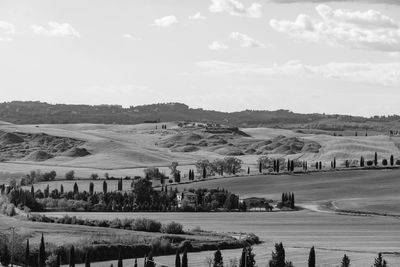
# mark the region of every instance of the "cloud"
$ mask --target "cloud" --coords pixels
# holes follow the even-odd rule
[[[348,2],[348,0],[267,0],[268,2],[279,3],[298,3],[309,2],[318,3],[335,2],[333,1],[340,2]],[[367,3],[386,4],[400,4],[400,2],[397,0],[354,0],[354,2]]]
[[[396,63],[353,63],[349,62],[339,63],[334,62],[323,65],[307,65],[297,61],[290,61],[284,64],[274,64],[269,66],[250,64],[235,63],[220,61],[202,61],[195,64],[196,66],[206,70],[204,74],[215,75],[281,75],[307,77],[322,77],[327,79],[361,83],[375,84],[387,86],[400,86],[400,62]]]
[[[293,21],[270,19],[270,26],[275,30],[279,32],[285,33],[292,37],[302,40],[357,49],[364,49],[380,51],[393,52],[400,51],[400,23],[376,10],[369,10],[364,12],[341,9],[333,9],[329,6],[320,4],[315,8],[320,18],[314,19],[307,15],[301,14]]]
[[[255,47],[265,47],[265,45],[261,42],[254,39],[245,34],[237,32],[233,32],[230,34],[230,38],[234,40],[239,41],[241,46],[244,47],[248,48]]]
[[[192,20],[204,20],[207,18],[204,16],[200,14],[202,13],[198,12],[193,15],[189,16],[189,19]]]
[[[16,30],[14,25],[10,23],[2,21],[0,21],[0,41],[9,41],[13,40],[13,36],[16,34]]]
[[[139,41],[142,41],[143,39],[139,37],[133,36],[135,35],[127,34],[123,34],[122,37],[128,39]]]
[[[48,26],[47,28],[43,26],[35,25],[31,25],[34,34],[49,36],[58,37],[73,37],[78,38],[80,37],[80,33],[69,24],[68,23],[48,22]]]
[[[254,18],[258,18],[262,17],[262,5],[258,3],[252,3],[247,9],[240,1],[236,0],[211,0],[212,3],[209,7],[209,11],[218,13],[225,12],[232,15],[236,16],[240,16]]]
[[[217,41],[213,41],[212,43],[208,45],[209,49],[212,50],[216,51],[225,50],[229,48],[227,45],[221,42]]]
[[[171,15],[170,16],[166,16],[161,18],[159,18],[154,21],[154,25],[156,26],[163,27],[168,27],[174,24],[176,24],[178,23],[178,19],[175,16]]]

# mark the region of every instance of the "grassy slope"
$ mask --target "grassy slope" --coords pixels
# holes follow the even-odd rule
[[[155,130],[157,124],[117,125],[80,124],[48,125],[0,125],[0,130],[39,133],[43,132],[52,135],[70,137],[88,141],[84,146],[93,154],[82,158],[58,157],[42,162],[31,162],[25,161],[1,163],[1,170],[5,172],[21,172],[25,173],[31,170],[40,169],[44,171],[54,169],[62,177],[67,170],[75,169],[78,177],[88,177],[91,173],[96,172],[102,177],[106,171],[114,176],[141,175],[143,167],[152,166],[165,166],[164,171],[168,173],[167,166],[173,161],[177,161],[182,165],[193,164],[197,159],[207,158],[211,160],[222,156],[215,153],[202,150],[190,153],[178,153],[172,152],[167,148],[163,148],[155,145],[158,141],[179,131],[175,123],[168,123],[168,130]],[[350,136],[340,137],[325,135],[302,134],[288,130],[264,128],[245,128],[244,131],[257,139],[269,139],[281,135],[289,137],[300,137],[315,141],[323,145],[319,154],[310,153],[290,155],[289,157],[313,162],[321,159],[327,166],[335,156],[339,164],[345,159],[359,159],[362,154],[369,160],[377,150],[380,158],[387,158],[393,153],[398,159],[400,155],[399,149],[394,143],[400,143],[399,138],[390,138],[386,136],[362,136],[354,137]],[[250,155],[242,157],[246,165],[254,166],[259,155]],[[185,166],[181,168],[185,173],[190,166]],[[157,128],[162,128],[160,123]]]

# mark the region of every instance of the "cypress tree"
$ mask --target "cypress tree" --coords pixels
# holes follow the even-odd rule
[[[203,179],[205,179],[207,175],[206,171],[206,167],[203,167],[203,174],[202,175]]]
[[[188,267],[188,261],[187,252],[185,248],[182,258],[182,267]]]
[[[89,194],[92,195],[93,195],[94,190],[94,186],[93,182],[90,182],[89,187]]]
[[[315,252],[314,245],[310,250],[308,261],[308,267],[315,267]]]
[[[79,193],[79,189],[77,184],[75,181],[73,188],[73,193],[75,194]]]
[[[91,265],[90,260],[90,253],[88,249],[85,254],[85,267],[90,267],[90,263]]]
[[[262,173],[262,163],[260,161],[259,166],[259,173]]]
[[[39,250],[39,267],[45,267],[46,263],[45,264],[46,260],[45,245],[44,241],[44,237],[43,233],[42,233],[40,245]]]
[[[375,258],[375,261],[373,267],[387,267],[387,263],[383,258],[381,253],[379,253],[377,258]]]
[[[31,189],[31,195],[34,199],[35,196],[34,187],[32,184]]]
[[[322,170],[322,162],[320,160],[319,165],[319,170]]]
[[[107,182],[105,181],[103,181],[103,193],[106,194],[107,192]]]
[[[75,267],[75,252],[73,244],[70,249],[69,256],[69,267]]]
[[[319,164],[320,163],[316,162],[316,166],[315,164],[317,171],[319,168]]]
[[[278,174],[280,170],[280,163],[278,158],[277,163],[276,170]]]
[[[390,157],[390,165],[393,166],[394,164],[394,157],[392,154]]]
[[[64,194],[64,188],[62,184],[61,185],[60,190],[60,194]]]
[[[344,255],[341,262],[341,267],[350,267],[350,261],[349,257],[345,254]]]
[[[285,251],[282,243],[276,243],[275,246],[275,252],[272,252],[272,258],[269,262],[269,267],[285,267]]]
[[[134,265],[134,267],[138,267],[137,262],[137,258],[135,258]]]
[[[25,258],[25,266],[28,267],[30,264],[30,257],[29,259],[30,255],[29,240],[28,238],[26,243]]]
[[[0,261],[3,266],[8,266],[10,263],[10,256],[7,244],[5,243],[3,247],[3,251],[2,249],[1,254]]]
[[[250,173],[250,167],[248,167],[247,172],[248,176]]]
[[[378,159],[377,152],[375,152],[374,157],[374,164],[376,167],[378,163]]]
[[[177,250],[176,253],[175,263],[175,267],[181,267],[181,261],[179,253],[179,250]]]
[[[57,253],[57,258],[56,267],[60,267],[61,265],[61,259],[60,252]]]
[[[336,157],[334,157],[333,166],[334,169],[336,169]]]
[[[221,253],[219,249],[217,249],[217,250],[214,254],[213,267],[222,267],[224,266],[223,262],[223,258]]]
[[[295,207],[295,201],[294,194],[292,191],[291,200],[291,209],[294,209]]]
[[[246,265],[247,261],[246,263],[247,259],[247,253],[246,248],[243,248],[239,264],[239,267],[248,267],[246,266],[247,264]]]
[[[118,261],[118,265],[116,266],[120,267],[123,267],[122,254],[122,248],[123,247],[119,246]]]

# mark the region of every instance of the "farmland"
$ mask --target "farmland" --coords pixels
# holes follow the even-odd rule
[[[242,197],[251,196],[261,196],[278,200],[282,191],[295,191],[297,204],[308,209],[296,212],[248,213],[71,213],[82,218],[103,219],[144,217],[160,219],[164,222],[175,220],[183,223],[188,229],[198,226],[206,230],[218,231],[253,232],[266,243],[255,247],[258,264],[264,265],[269,258],[274,243],[282,241],[287,249],[287,257],[294,262],[295,266],[304,266],[309,248],[314,245],[317,249],[317,258],[320,266],[335,266],[344,253],[348,254],[352,260],[352,266],[369,266],[377,252],[383,252],[391,265],[400,263],[399,251],[400,243],[400,226],[398,217],[341,215],[326,208],[326,204],[331,203],[339,209],[346,209],[358,211],[368,211],[398,215],[398,191],[400,180],[400,170],[354,170],[350,171],[323,172],[298,175],[268,175],[233,177],[198,182],[179,186],[180,191],[184,188],[210,188],[221,187],[238,194]],[[204,259],[212,254],[206,252],[190,254],[190,260],[198,266],[204,266]],[[238,258],[241,253],[237,249],[222,252],[227,262],[229,258]],[[165,263],[173,263],[173,257],[158,257]],[[47,216],[61,216],[67,213],[48,213]]]
[[[304,210],[299,212],[251,213],[115,213],[74,213],[77,217],[101,219],[143,217],[158,219],[162,218],[163,222],[173,221],[179,221],[188,228],[199,226],[203,229],[224,232],[230,231],[243,232],[252,232],[259,236],[265,243],[254,247],[258,265],[264,267],[270,257],[274,242],[283,242],[287,251],[287,258],[297,266],[305,266],[309,248],[314,245],[316,249],[318,266],[336,266],[344,253],[350,256],[353,266],[369,266],[378,252],[392,253],[397,252],[400,245],[400,220],[386,217],[376,217],[352,216],[315,212]],[[212,252],[189,253],[189,260],[196,266],[205,266],[204,260],[207,256],[211,256]],[[240,258],[240,250],[223,251],[224,261],[229,262],[228,258]],[[392,266],[400,263],[399,256],[388,254],[384,255]],[[165,264],[172,264],[175,257],[156,257]],[[61,216],[66,213],[50,213],[49,216]]]

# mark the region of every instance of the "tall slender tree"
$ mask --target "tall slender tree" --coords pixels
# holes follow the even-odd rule
[[[188,263],[187,250],[185,249],[182,256],[182,267],[188,267]]]
[[[93,182],[90,182],[89,187],[89,194],[92,195],[93,195],[94,191],[94,186]]]
[[[222,267],[224,266],[223,261],[223,259],[221,251],[218,248],[217,250],[214,254],[213,267]]]
[[[176,253],[175,262],[175,267],[181,267],[181,261],[179,252],[177,249]]]
[[[85,267],[90,267],[91,264],[90,259],[90,252],[88,249],[85,254]]]
[[[69,252],[69,267],[75,267],[75,250],[73,245],[72,245]]]
[[[341,264],[340,266],[343,267],[350,267],[350,259],[345,253],[342,259]]]
[[[394,157],[392,154],[390,157],[390,166],[394,166]]]
[[[120,267],[123,267],[122,254],[122,248],[123,247],[119,246],[118,259],[118,265],[116,266]]]
[[[30,264],[30,250],[29,243],[29,239],[27,239],[25,253],[25,266],[28,267]]]
[[[107,192],[107,182],[105,181],[103,181],[103,193],[106,194]]]
[[[310,250],[309,254],[308,263],[308,267],[315,267],[315,252],[314,245]]]
[[[39,250],[39,267],[45,267],[46,265],[46,255],[45,248],[44,237],[43,233],[42,233],[40,245]]]
[[[378,159],[377,152],[375,152],[374,157],[374,166],[377,166],[378,162]]]
[[[137,258],[135,258],[134,265],[134,267],[138,267]]]

